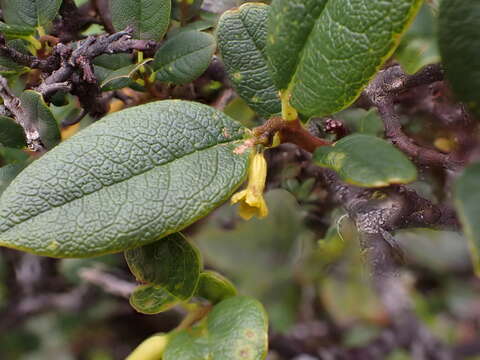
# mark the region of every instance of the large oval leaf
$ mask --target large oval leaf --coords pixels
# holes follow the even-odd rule
[[[160,40],[167,30],[170,22],[171,8],[171,0],[111,0],[111,6],[112,21],[116,31],[122,31],[128,26],[132,26],[134,30],[134,37],[139,39],[150,40]]]
[[[289,78],[288,90],[291,94],[291,104],[301,113],[307,116],[326,115],[339,111],[351,104],[359,95],[369,81],[393,52],[398,44],[400,37],[420,7],[422,0],[387,0],[383,1],[361,0],[329,0],[322,10],[323,1],[296,1],[290,5],[289,0],[277,0],[281,4],[275,4],[271,20],[267,52],[270,58],[290,59],[283,70],[287,73],[278,76],[279,82],[284,88]],[[286,44],[290,41],[297,41],[295,45]]]
[[[373,136],[360,134],[356,134],[344,138],[337,142],[333,146],[318,148],[314,155],[314,160],[317,165],[330,168],[336,171],[344,181],[354,185],[368,187],[383,187],[392,184],[399,184],[408,183],[414,181],[417,176],[417,172],[416,168],[407,157],[391,144],[382,139]]]
[[[156,53],[154,61],[152,65],[157,72],[156,77],[158,81],[166,82],[170,82],[181,85],[192,81],[201,75],[208,67],[216,48],[216,42],[212,35],[197,31],[187,31],[170,38],[164,43]]]
[[[265,358],[267,351],[267,337],[268,325],[267,316],[261,304],[252,298],[238,296],[224,300],[215,306],[208,315],[205,322],[192,329],[181,331],[172,335],[163,356],[163,360],[187,360],[210,359],[235,360],[235,359],[260,360]]]
[[[237,123],[217,110],[202,104],[174,100],[151,103],[115,113],[92,125],[58,146],[25,169],[12,183],[0,199],[0,245],[55,257],[86,257],[125,250],[147,244],[180,230],[208,213],[230,196],[245,178],[249,154],[237,155],[232,152],[245,131]]]
[[[153,284],[164,288],[173,295],[182,300],[187,300],[192,297],[197,287],[202,267],[202,261],[200,253],[196,247],[189,243],[183,235],[179,233],[175,233],[151,244],[126,251],[125,256],[130,269],[138,281]]]
[[[218,45],[229,77],[239,96],[243,98],[259,115],[266,117],[281,113],[281,105],[278,95],[278,90],[273,81],[269,68],[265,51],[267,30],[267,23],[270,7],[266,5],[247,3],[236,9],[225,12],[220,19],[217,30]]]
[[[439,28],[439,45],[447,76],[451,84],[453,89],[460,99],[467,104],[480,116],[480,22],[480,1],[450,0],[443,0],[440,7]]]
[[[476,272],[480,277],[480,221],[480,162],[467,167],[463,173],[458,179],[455,185],[455,203],[463,228],[465,234],[469,242],[469,248],[472,256],[473,264]]]
[[[3,13],[3,17],[6,22],[10,24],[25,25],[36,27],[48,25],[56,16],[63,0],[0,0]]]

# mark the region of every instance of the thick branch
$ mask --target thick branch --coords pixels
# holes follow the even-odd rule
[[[457,169],[463,164],[462,160],[456,158],[454,154],[444,154],[432,149],[425,148],[418,145],[413,141],[403,132],[399,117],[395,110],[395,103],[397,96],[412,88],[432,83],[443,79],[443,71],[439,65],[429,65],[415,75],[406,75],[403,71],[400,66],[396,65],[381,71],[366,89],[363,95],[371,104],[377,107],[385,125],[385,134],[388,139],[401,150],[411,157],[419,164],[429,166],[438,166],[450,169]]]

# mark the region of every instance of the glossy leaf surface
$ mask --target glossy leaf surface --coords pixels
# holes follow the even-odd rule
[[[406,156],[391,144],[382,139],[369,135],[355,134],[342,139],[331,146],[318,148],[314,155],[314,162],[320,166],[330,168],[337,172],[343,180],[350,184],[367,187],[383,187],[392,184],[400,184],[412,182],[416,179],[417,175],[416,168]]]

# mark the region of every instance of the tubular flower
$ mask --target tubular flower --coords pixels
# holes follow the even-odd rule
[[[239,214],[243,219],[248,220],[255,216],[262,218],[266,217],[268,214],[268,209],[265,201],[263,197],[263,192],[265,187],[267,171],[267,164],[263,152],[259,153],[255,153],[251,161],[249,169],[249,176],[247,188],[235,194],[231,199],[232,204],[239,202]]]

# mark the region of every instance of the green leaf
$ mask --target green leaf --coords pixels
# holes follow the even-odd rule
[[[104,54],[95,58],[93,61],[93,64],[100,67],[111,70],[117,70],[128,66],[133,64],[133,59],[131,54],[121,53],[116,54]]]
[[[132,64],[114,71],[109,70],[103,71],[97,67],[95,67],[95,72],[101,82],[100,86],[102,91],[111,91],[120,89],[127,86],[132,82],[131,78],[146,64],[153,60],[151,59],[147,59],[137,64]]]
[[[28,90],[21,93],[20,99],[23,109],[31,121],[35,122],[40,134],[40,138],[42,142],[47,149],[51,149],[59,143],[61,139],[61,134],[57,123],[50,109],[46,104],[41,94],[32,90]]]
[[[6,23],[19,25],[36,27],[49,25],[56,16],[61,6],[62,0],[0,0],[3,13],[3,17]]]
[[[111,0],[111,6],[112,21],[116,31],[121,31],[131,25],[134,30],[134,37],[138,39],[151,40],[160,40],[164,35],[168,28],[170,22],[171,8],[171,0]]]
[[[155,59],[153,63],[153,67],[157,72],[156,77],[158,81],[175,83],[180,85],[188,83],[194,80],[206,71],[209,65],[216,48],[216,45],[214,37],[206,33],[195,31],[189,31],[187,32],[182,32],[166,41],[155,54]]]
[[[0,116],[0,145],[8,147],[18,148],[22,148],[26,146],[25,136],[22,127],[19,125],[11,118],[3,116]]]
[[[8,186],[19,173],[25,168],[26,164],[27,163],[18,163],[14,164],[9,164],[0,168],[0,194],[2,194]]]
[[[439,28],[439,45],[441,54],[447,77],[456,95],[472,109],[476,114],[480,114],[480,39],[478,30],[480,26],[480,3],[476,1],[450,0],[443,0],[440,5]]]
[[[257,301],[249,297],[237,296],[225,300],[216,305],[203,323],[191,329],[181,331],[172,335],[163,356],[163,360],[186,360],[213,359],[232,360],[237,359],[260,360],[265,358],[267,353],[267,339],[268,323],[267,316],[261,304]]]
[[[272,2],[268,25],[268,41],[266,47],[266,53],[273,69],[274,80],[276,85],[279,89],[287,89],[293,75],[299,63],[302,51],[313,29],[317,20],[325,7],[327,0],[276,0]]]
[[[267,23],[270,7],[266,5],[257,3],[247,3],[236,9],[225,12],[221,17],[218,24],[217,33],[218,45],[229,77],[239,96],[243,98],[252,109],[262,116],[267,118],[281,112],[281,104],[278,95],[278,89],[274,84],[267,61],[265,50],[267,30]]]
[[[215,26],[216,22],[201,19],[188,24],[184,26],[174,28],[169,31],[166,36],[169,38],[176,36],[181,33],[183,32],[196,31],[201,31],[209,29]]]
[[[457,180],[454,191],[455,195],[455,203],[464,232],[469,242],[469,247],[476,273],[480,276],[480,257],[479,253],[480,241],[480,224],[479,220],[480,216],[480,163],[469,165]]]
[[[7,36],[14,37],[27,37],[33,35],[35,32],[35,28],[33,27],[17,25],[9,25],[1,21],[0,22],[0,33],[1,33]]]
[[[146,314],[155,314],[169,310],[180,302],[180,299],[171,294],[165,289],[163,287],[152,285],[144,285],[136,288],[130,297],[130,303],[133,308],[139,312]]]
[[[167,235],[181,230],[207,214],[230,197],[246,177],[249,154],[236,155],[233,151],[242,141],[244,129],[230,118],[209,106],[191,102],[173,100],[155,102],[127,109],[110,115],[88,127],[43,156],[26,168],[0,199],[0,245],[54,257],[86,257],[127,250],[151,243]]]
[[[129,268],[138,281],[148,283],[162,287],[173,295],[182,300],[189,300],[193,295],[197,287],[202,266],[202,261],[200,253],[197,248],[190,244],[181,233],[175,233],[149,245],[125,251],[125,255]]]
[[[190,19],[199,14],[203,1],[204,0],[172,0],[172,17],[176,20],[181,20],[185,21]]]
[[[370,80],[393,53],[402,35],[420,7],[422,0],[391,0],[383,1],[361,0],[340,0],[328,1],[325,6],[324,1],[312,0],[306,1],[276,0],[273,5],[269,28],[267,53],[272,62],[277,83],[291,95],[291,105],[306,116],[321,116],[338,112],[353,103]]]
[[[205,271],[200,274],[200,277],[198,287],[196,295],[204,298],[215,304],[227,298],[232,297],[237,295],[237,291],[235,287],[228,279],[216,272],[212,271]]]
[[[417,172],[416,168],[405,155],[392,145],[384,140],[374,136],[359,134],[355,134],[342,139],[331,146],[318,148],[314,155],[314,161],[318,166],[330,168],[338,173],[342,180],[353,185],[368,187],[383,187],[392,184],[402,184],[411,182],[415,180],[417,176]]]
[[[22,150],[14,148],[2,147],[0,147],[0,156],[4,163],[11,164],[19,163],[23,163],[27,161],[29,157],[28,153]]]

